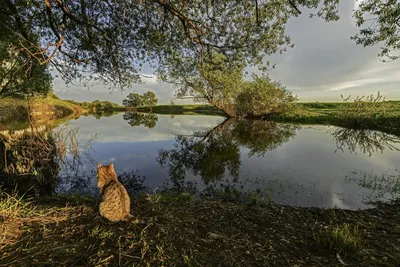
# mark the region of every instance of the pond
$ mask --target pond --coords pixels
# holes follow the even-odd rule
[[[265,199],[280,204],[308,207],[335,207],[349,209],[357,209],[369,207],[373,201],[384,201],[400,196],[400,172],[398,168],[400,160],[400,138],[380,131],[347,129],[333,126],[311,125],[297,125],[255,120],[227,120],[223,117],[191,115],[178,116],[132,113],[121,113],[108,117],[83,116],[51,130],[54,136],[45,142],[56,142],[59,151],[65,151],[61,161],[46,156],[47,165],[26,170],[18,170],[33,163],[17,158],[17,154],[26,157],[26,153],[11,152],[25,147],[18,138],[24,138],[21,132],[2,131],[3,150],[8,152],[7,162],[3,167],[32,174],[43,185],[38,194],[57,193],[98,194],[94,177],[98,162],[105,164],[113,163],[124,184],[132,191],[146,190],[151,192],[168,188],[190,190],[203,197],[221,196],[223,192],[235,192],[229,196],[235,198],[238,193],[256,192]],[[2,174],[0,178],[4,186],[14,185],[8,181],[10,177]],[[36,152],[31,152],[38,160],[44,149],[42,145]],[[50,174],[56,176],[52,182],[45,181]],[[68,138],[70,150],[64,147]],[[13,160],[23,162],[13,166]]]

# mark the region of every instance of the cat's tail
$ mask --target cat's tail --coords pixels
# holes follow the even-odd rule
[[[128,215],[126,219],[129,222],[135,224],[146,224],[146,220],[134,217],[133,215],[129,214]]]

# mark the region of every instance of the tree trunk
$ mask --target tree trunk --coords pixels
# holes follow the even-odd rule
[[[220,110],[224,113],[226,117],[231,118],[235,118],[237,117],[235,109],[233,104],[229,104],[227,105],[221,104],[223,105],[216,103],[211,103],[213,106]]]

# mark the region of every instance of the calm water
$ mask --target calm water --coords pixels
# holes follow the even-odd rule
[[[74,157],[67,155],[70,164],[64,164],[58,172],[59,180],[54,189],[57,193],[83,193],[96,194],[97,190],[93,176],[98,162],[105,164],[113,162],[118,174],[128,174],[124,181],[128,184],[137,178],[150,191],[166,186],[182,188],[189,185],[200,191],[232,187],[244,192],[256,190],[276,203],[303,206],[339,207],[353,209],[364,208],[368,206],[369,201],[386,200],[400,196],[400,174],[398,170],[400,159],[398,138],[381,132],[352,130],[331,126],[300,126],[261,121],[235,121],[213,116],[174,116],[164,115],[118,114],[111,117],[81,117],[55,130],[75,129],[81,152],[80,160],[72,163]],[[128,175],[134,173],[134,177]]]

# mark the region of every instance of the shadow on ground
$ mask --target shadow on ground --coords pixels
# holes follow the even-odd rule
[[[137,198],[132,204],[132,214],[149,219],[146,225],[138,225],[127,223],[109,223],[99,216],[96,208],[97,204],[95,200],[76,197],[43,198],[29,204],[30,208],[14,217],[7,213],[0,213],[1,222],[0,233],[0,266],[33,266],[37,265],[66,266],[252,266],[336,266],[342,263],[354,266],[395,266],[400,260],[400,203],[381,204],[375,209],[360,211],[347,211],[335,209],[301,208],[259,203],[255,204],[238,204],[216,201],[198,201],[188,194],[154,194]]]

